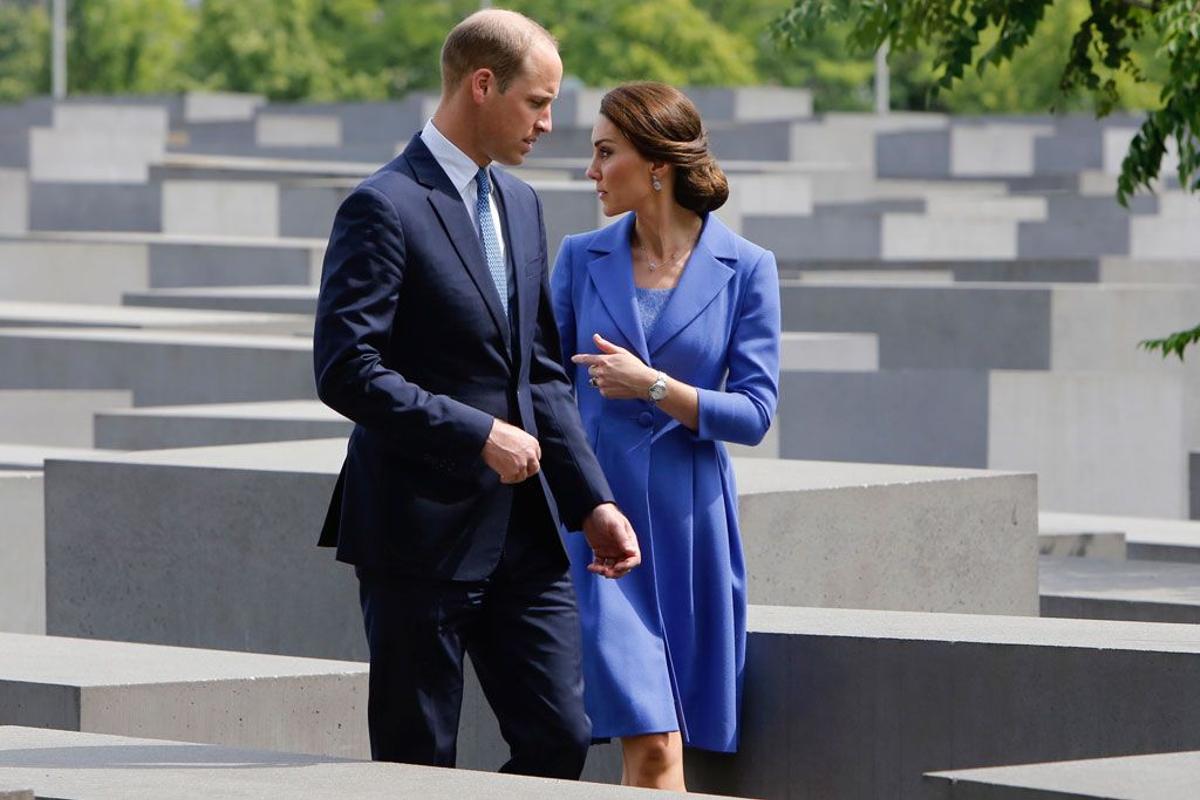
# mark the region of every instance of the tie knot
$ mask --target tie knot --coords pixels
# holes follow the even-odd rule
[[[475,177],[480,197],[487,197],[490,193],[490,181],[486,168],[480,168]]]

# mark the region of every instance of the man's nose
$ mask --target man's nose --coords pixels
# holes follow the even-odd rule
[[[543,114],[539,119],[536,126],[544,133],[549,133],[552,129],[552,116],[550,108],[548,106]]]

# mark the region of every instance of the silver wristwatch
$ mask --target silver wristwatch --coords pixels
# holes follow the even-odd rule
[[[648,395],[650,400],[656,403],[665,398],[668,389],[667,382],[667,376],[662,372],[658,372],[655,380],[648,389]]]

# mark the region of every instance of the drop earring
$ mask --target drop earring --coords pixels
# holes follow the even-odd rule
[[[651,179],[652,188],[657,192],[662,190],[662,185],[660,179],[656,176],[652,174]]]

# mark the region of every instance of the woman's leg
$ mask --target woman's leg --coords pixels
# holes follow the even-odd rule
[[[623,784],[637,787],[667,789],[681,792],[686,790],[683,766],[683,748],[681,734],[677,731],[666,733],[657,733],[621,738],[623,754]]]

